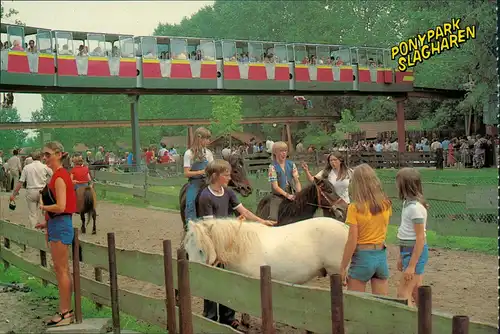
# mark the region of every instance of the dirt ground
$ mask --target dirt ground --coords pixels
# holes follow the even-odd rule
[[[430,259],[426,269],[424,284],[432,286],[432,298],[434,310],[456,315],[468,315],[472,320],[493,323],[497,322],[497,260],[495,256],[469,252],[454,251],[441,249],[432,249],[430,253]],[[106,232],[114,232],[117,247],[162,253],[162,240],[170,239],[175,248],[179,243],[182,231],[180,216],[175,213],[120,205],[104,202],[98,204],[97,235],[84,235],[81,239],[106,245]],[[125,277],[120,277],[119,282],[120,288],[148,294],[155,297],[164,298],[164,293],[161,287],[132,280]],[[23,223],[27,221],[27,214],[26,205],[22,196],[17,202],[17,207],[15,211],[9,211],[5,195],[1,200],[0,217],[16,223]],[[395,269],[397,251],[394,246],[389,246],[389,263],[391,272],[390,283],[390,295],[395,296],[400,273]],[[308,284],[328,288],[329,283],[327,278],[318,278]],[[193,311],[198,313],[202,312],[202,300],[193,297]],[[259,319],[252,319],[251,332],[256,332],[260,325]],[[278,332],[292,333],[296,331],[287,326],[278,326]],[[82,273],[91,277],[93,273],[90,268],[83,268]],[[76,226],[80,226],[80,220],[75,216],[74,221]],[[32,252],[34,259],[38,256],[36,252]]]

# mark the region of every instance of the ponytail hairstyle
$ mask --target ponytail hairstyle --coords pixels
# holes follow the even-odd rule
[[[203,127],[200,127],[195,130],[193,139],[190,148],[192,152],[194,161],[201,161],[205,159],[205,145],[202,144],[204,138],[205,139],[209,139],[211,136],[211,132],[207,129]]]

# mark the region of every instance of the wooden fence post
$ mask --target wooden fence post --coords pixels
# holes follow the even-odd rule
[[[469,318],[466,316],[457,315],[459,316],[453,316],[452,325],[452,334],[468,334],[469,332]]]
[[[40,265],[46,268],[47,267],[47,263],[46,252],[44,250],[40,250],[39,252],[40,258]],[[48,283],[46,280],[42,279],[42,285],[47,287]]]
[[[109,269],[108,267],[109,274],[111,298],[112,318],[113,326],[113,330],[114,334],[121,334],[120,323],[119,307],[118,292],[117,271],[116,266],[115,238],[114,233],[110,232],[111,233],[107,233],[108,245],[108,251]]]
[[[74,228],[74,236],[72,246],[73,257],[72,261],[73,267],[73,288],[74,292],[75,314],[75,320],[77,324],[82,322],[81,295],[80,278],[80,250],[79,239],[78,228]]]
[[[187,259],[187,254],[184,249],[179,248],[178,250],[177,248],[177,260],[180,260]],[[176,289],[175,290],[176,306],[180,307],[179,300],[179,291],[180,290]]]
[[[191,302],[191,298],[189,276],[189,264],[188,260],[184,259],[177,259],[178,282],[179,294],[179,316],[180,334],[193,334],[192,317]]]
[[[94,268],[94,276],[96,281],[98,282],[102,282],[102,269],[100,268]],[[99,303],[95,303],[97,309],[100,310],[102,309],[102,304]]]
[[[274,324],[273,320],[272,297],[271,267],[267,265],[260,267],[260,281],[261,303],[262,332],[264,334],[274,334],[275,332]]]
[[[175,298],[173,276],[172,250],[171,241],[169,240],[164,240],[163,243],[164,269],[166,297],[167,326],[168,333],[176,334],[176,321]]]
[[[418,288],[418,334],[432,334],[432,295],[430,286],[422,286]]]
[[[4,238],[4,246],[6,249],[10,249],[10,239],[6,238]],[[4,271],[8,270],[9,266],[10,266],[9,262],[8,262],[5,260],[3,260],[4,267]]]
[[[331,308],[332,334],[345,334],[344,325],[343,302],[343,290],[342,277],[338,274],[330,275]]]

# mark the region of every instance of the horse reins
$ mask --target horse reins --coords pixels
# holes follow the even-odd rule
[[[317,199],[318,203],[317,204],[313,203],[307,203],[307,204],[319,207],[319,208],[333,210],[333,208],[343,199],[339,197],[337,200],[333,201],[321,190],[319,186],[315,183],[315,185],[317,193]],[[321,199],[322,197],[327,201],[330,206],[325,206],[321,205]]]

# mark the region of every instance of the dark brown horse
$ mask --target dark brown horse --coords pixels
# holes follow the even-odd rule
[[[252,188],[247,178],[246,172],[244,168],[244,161],[242,157],[238,155],[230,155],[226,160],[230,163],[231,167],[231,180],[228,185],[243,196],[248,197],[252,192]],[[179,198],[181,218],[184,225],[186,225],[185,214],[186,200],[186,196],[187,182],[181,189],[179,194]]]
[[[313,183],[310,184],[295,195],[295,200],[291,201],[287,199],[283,199],[279,206],[278,217],[276,226],[281,226],[312,218],[316,212],[318,208],[323,208],[323,216],[334,218],[341,221],[345,221],[345,210],[335,205],[339,201],[339,197],[336,193],[332,184],[326,179],[319,179],[315,178]],[[258,205],[256,214],[263,219],[269,219],[271,200],[274,195],[270,194],[261,199]]]
[[[77,209],[82,221],[81,231],[84,235],[86,232],[86,225],[89,224],[91,217],[93,221],[92,234],[96,234],[96,219],[97,215],[96,208],[96,197],[95,192],[93,188],[89,186],[83,186],[76,189],[77,205]],[[85,214],[87,214],[87,224],[86,223]]]

